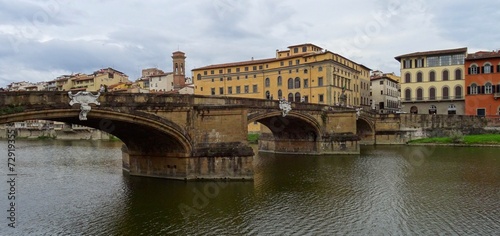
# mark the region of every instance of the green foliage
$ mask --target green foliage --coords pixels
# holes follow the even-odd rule
[[[250,133],[249,132],[248,137],[247,139],[249,143],[253,144],[257,144],[259,139],[260,134],[256,133]]]
[[[325,125],[327,120],[327,116],[326,112],[323,111],[321,114],[321,119],[324,125]]]
[[[119,138],[113,135],[109,135],[109,141],[121,141]]]
[[[4,115],[16,113],[24,111],[24,107],[22,106],[9,105],[9,106],[4,107],[0,108],[0,115]]]
[[[464,143],[471,144],[483,143],[484,144],[500,144],[500,134],[483,134],[481,135],[468,135],[464,137]]]
[[[409,143],[452,143],[451,138],[445,137],[434,137],[430,138],[425,138],[413,140],[409,141]]]
[[[469,135],[462,135],[460,131],[456,133],[450,133],[450,137],[438,137],[418,139],[410,141],[408,143],[440,143],[449,144],[454,143],[477,144],[500,144],[500,134],[491,134]]]
[[[453,130],[451,131],[450,131],[448,135],[451,140],[451,142],[456,143],[462,143],[464,140],[464,136],[462,132],[457,130]]]

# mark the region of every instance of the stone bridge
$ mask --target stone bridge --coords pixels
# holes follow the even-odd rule
[[[248,179],[253,178],[253,149],[247,144],[248,124],[255,121],[263,124],[271,131],[269,135],[264,135],[259,144],[259,150],[284,153],[327,154],[359,154],[359,139],[356,133],[356,112],[351,109],[304,103],[292,103],[290,112],[284,117],[278,101],[255,99],[186,95],[103,93],[97,99],[99,105],[91,104],[86,119],[81,119],[81,104],[69,105],[70,99],[67,92],[54,92],[0,92],[0,124],[36,119],[57,121],[87,126],[107,132],[121,139],[126,146],[123,151],[123,167],[132,175],[182,179],[213,179],[217,178]]]

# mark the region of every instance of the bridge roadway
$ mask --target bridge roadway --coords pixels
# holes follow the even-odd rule
[[[252,162],[254,154],[247,141],[248,123],[259,122],[269,128],[270,133],[262,135],[259,145],[260,151],[283,153],[322,154],[359,154],[359,138],[356,134],[356,111],[352,109],[305,103],[291,103],[291,110],[284,118],[278,101],[269,100],[207,96],[168,94],[150,94],[102,93],[97,99],[99,105],[90,103],[91,109],[83,120],[79,118],[81,111],[81,104],[69,105],[70,99],[67,92],[42,91],[44,92],[0,92],[0,124],[36,119],[58,121],[87,126],[107,132],[121,139],[126,146],[123,151],[123,167],[132,175],[182,179],[216,179],[220,178],[241,179],[250,179],[254,176]]]

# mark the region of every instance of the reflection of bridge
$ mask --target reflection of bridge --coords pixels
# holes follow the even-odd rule
[[[80,105],[69,106],[69,98],[67,92],[0,92],[0,124],[35,119],[52,120],[82,125],[102,130],[118,137],[125,143],[124,156],[124,166],[132,175],[151,176],[184,179],[207,178],[252,178],[253,171],[252,162],[254,153],[247,143],[247,125],[252,122],[259,122],[269,128],[273,135],[264,135],[258,146],[263,151],[289,153],[326,154],[359,154],[358,136],[356,135],[356,114],[354,110],[314,104],[292,103],[292,110],[283,118],[278,101],[254,99],[179,95],[137,94],[116,94],[110,93],[102,94],[98,99],[100,106],[93,105],[85,120],[79,120]]]

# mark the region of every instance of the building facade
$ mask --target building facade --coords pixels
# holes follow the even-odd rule
[[[465,112],[467,115],[490,116],[496,116],[500,115],[500,51],[484,52],[486,51],[481,51],[471,54],[469,54],[465,60],[465,66],[467,73],[465,76],[465,84],[467,88],[467,94],[465,100]]]
[[[150,92],[155,93],[169,93],[173,92],[176,93],[180,90],[186,87],[185,65],[185,61],[186,57],[184,52],[177,51],[172,53],[172,72],[164,72],[163,70],[156,68],[151,68],[143,69],[141,77],[136,82],[140,88],[145,89],[149,89]],[[188,88],[184,90],[189,90]]]
[[[369,106],[369,86],[370,68],[354,62],[342,56],[323,49],[313,44],[301,44],[288,47],[288,50],[276,50],[276,56],[272,58],[212,65],[193,69],[192,73],[195,86],[195,94],[205,95],[230,96],[276,100],[280,98],[293,102],[305,102],[335,105],[340,103],[339,99],[344,87],[347,98],[346,105],[356,107],[363,106]]]
[[[150,92],[165,92],[172,91],[174,88],[174,74],[172,73],[166,73],[162,74],[158,74],[149,76],[149,88]]]
[[[380,71],[374,71],[371,77],[371,91],[372,109],[378,111],[376,112],[384,114],[387,113],[395,113],[401,110],[399,77],[392,73],[384,73]]]
[[[410,53],[395,57],[396,60],[400,62],[401,76],[402,111],[417,114],[457,114],[461,115],[465,114],[465,82],[464,61],[467,54],[467,48],[458,48],[454,49]]]

